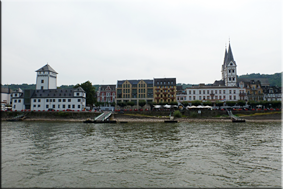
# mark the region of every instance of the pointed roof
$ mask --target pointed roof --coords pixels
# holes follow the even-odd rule
[[[225,45],[225,51],[224,58],[223,65],[225,65],[227,57],[227,50]]]
[[[37,72],[41,72],[48,71],[53,72],[57,74],[58,74],[50,65],[46,64],[46,65],[36,71]]]
[[[234,62],[234,60],[232,52],[230,42],[229,44],[228,51],[226,59],[226,64],[227,64],[232,61]]]

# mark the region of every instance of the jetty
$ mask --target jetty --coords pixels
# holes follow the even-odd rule
[[[100,114],[100,115],[96,117],[92,120],[88,119],[82,123],[116,123],[116,120],[110,120],[110,116],[112,115],[112,111],[106,111]]]
[[[230,117],[233,123],[234,122],[245,122],[245,119],[242,119],[234,115],[233,114],[231,110],[227,110],[227,109],[225,110],[229,113],[228,114]]]
[[[26,118],[25,115],[26,114],[21,114],[19,115],[18,115],[12,118],[6,119],[6,121],[22,121]]]

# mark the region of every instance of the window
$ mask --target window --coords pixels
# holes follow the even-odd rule
[[[36,102],[36,99],[34,99],[33,102]]]
[[[207,96],[207,100],[209,100],[209,96]]]
[[[82,101],[80,100],[82,99],[78,99],[78,102]]]
[[[199,96],[199,100],[201,100],[201,96]]]
[[[37,106],[40,107],[40,105]]]
[[[231,77],[229,77],[229,81],[231,81]]]
[[[15,97],[17,97],[17,94],[14,94]]]
[[[225,94],[225,90],[223,90],[223,94]]]
[[[44,80],[41,80],[41,83],[44,83]]]
[[[189,100],[191,100],[191,96],[189,96]]]
[[[72,108],[75,108],[75,105],[73,103]]]
[[[217,94],[217,90],[215,90],[215,94]]]
[[[232,90],[229,90],[229,94],[232,94]]]
[[[205,90],[203,90],[203,94],[205,94]]]
[[[70,106],[72,105],[68,105],[68,108],[72,107]]]
[[[79,93],[75,93],[77,94],[78,97],[79,95]]]
[[[78,105],[78,108],[80,108],[80,105]]]
[[[207,90],[207,94],[209,94],[209,90]]]
[[[61,99],[58,99],[58,102],[61,102]]]
[[[49,108],[49,105],[46,105],[46,108]]]
[[[49,99],[46,99],[46,102],[49,102]]]
[[[68,102],[71,102],[71,99],[68,99]]]
[[[43,90],[43,86],[41,86],[41,90]]]
[[[22,100],[18,100],[19,104],[21,101]]]
[[[233,90],[233,93],[236,94],[236,90]]]
[[[219,96],[219,99],[223,98],[221,97],[223,96]]]
[[[234,100],[236,100],[236,96],[234,96]]]
[[[63,99],[63,102],[66,102],[66,99]]]
[[[196,99],[194,95],[193,98],[194,101]]]
[[[221,90],[219,90],[219,94],[221,94]]]
[[[229,99],[232,100],[232,96],[230,94]]]
[[[41,102],[40,98],[39,100],[38,98],[38,102]]]
[[[58,108],[60,108],[60,105],[58,105]]]
[[[16,101],[18,100],[14,100],[14,103],[18,102]]]
[[[54,108],[55,108],[55,105],[51,106]]]
[[[63,105],[63,108],[65,108],[65,105]]]
[[[191,91],[189,89],[189,94],[191,94]]]
[[[195,90],[193,90],[193,94],[195,94]]]
[[[199,90],[199,94],[201,94],[201,90]]]
[[[53,99],[53,102],[55,102],[55,99]]]

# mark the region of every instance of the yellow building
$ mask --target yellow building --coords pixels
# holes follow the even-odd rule
[[[152,102],[153,102],[153,80],[119,80],[117,81],[116,92],[116,96],[117,96],[115,101],[117,105],[120,102],[130,102],[128,101],[134,102],[135,105],[138,105],[138,102],[141,100],[145,100],[147,103]]]
[[[176,91],[177,93],[176,84],[176,78],[155,78],[154,81],[154,102],[159,103],[164,103],[177,102],[176,99]]]

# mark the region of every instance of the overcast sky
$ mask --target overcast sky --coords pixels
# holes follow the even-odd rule
[[[2,84],[36,84],[36,71],[48,63],[57,73],[57,85],[75,85],[89,80],[93,84],[116,84],[118,80],[165,78],[175,77],[178,83],[188,83],[192,84],[205,83],[211,83],[221,79],[221,67],[224,58],[225,46],[229,46],[229,38],[236,63],[238,75],[254,73],[270,74],[282,72],[282,0],[119,0],[59,1],[55,0],[24,1],[2,0],[2,57],[1,74]]]

